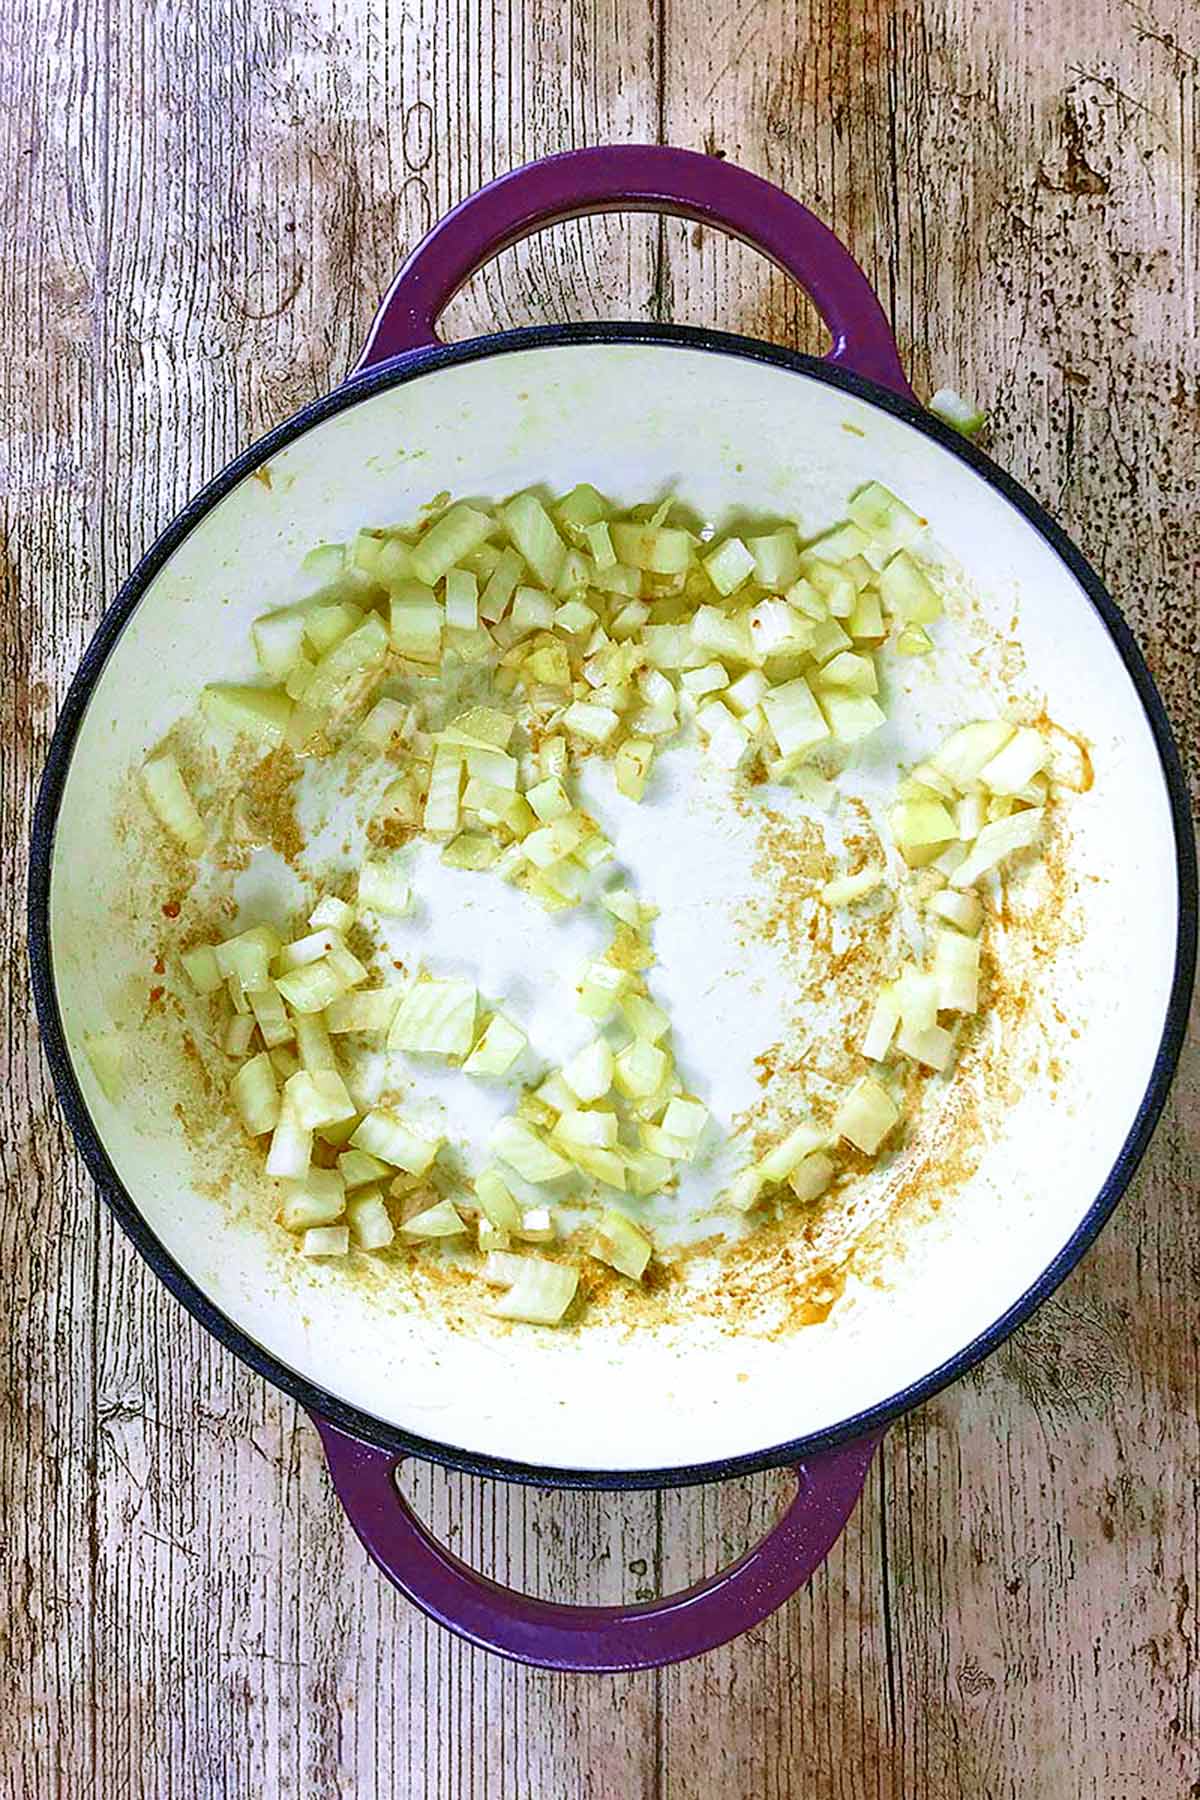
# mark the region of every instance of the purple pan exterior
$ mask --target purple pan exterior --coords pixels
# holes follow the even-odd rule
[[[491,1582],[437,1544],[403,1500],[394,1481],[399,1462],[391,1452],[364,1444],[315,1414],[339,1497],[359,1537],[381,1570],[420,1609],[470,1642],[523,1662],[562,1670],[608,1672],[660,1666],[711,1651],[762,1621],[807,1583],[836,1540],[858,1501],[880,1432],[814,1455],[795,1469],[798,1493],[765,1538],[742,1558],[707,1582],[658,1601],[623,1607],[578,1607],[538,1600]],[[377,314],[358,371],[437,345],[436,325],[447,303],[485,262],[533,232],[567,218],[609,210],[651,210],[708,224],[742,239],[768,256],[813,299],[833,339],[827,360],[912,399],[889,325],[871,286],[847,250],[813,213],[778,188],[743,169],[696,153],[662,146],[611,146],[568,152],[517,169],[469,197],[432,229],[403,266]]]

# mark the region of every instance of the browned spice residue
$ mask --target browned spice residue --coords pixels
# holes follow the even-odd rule
[[[295,815],[296,788],[302,773],[302,763],[289,748],[281,747],[254,763],[246,772],[241,796],[248,825],[260,841],[267,843],[287,862],[294,865],[304,849],[304,838]]]

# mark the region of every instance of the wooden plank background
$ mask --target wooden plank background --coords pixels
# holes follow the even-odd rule
[[[4,0],[0,8],[0,365],[4,515],[0,857],[6,913],[0,1294],[0,1483],[4,1520],[0,1668],[0,1788],[6,1800],[324,1800],[610,1800],[836,1796],[840,1800],[1153,1800],[1200,1794],[1196,1135],[1200,1089],[1194,1045],[1143,1173],[1099,1246],[1043,1312],[980,1372],[892,1430],[859,1514],[809,1592],[741,1643],[683,1669],[623,1679],[564,1679],[487,1660],[422,1622],[370,1569],[334,1508],[313,1432],[290,1404],[234,1363],[166,1296],[101,1214],[56,1111],[31,1022],[19,919],[30,800],[64,683],[119,579],[190,492],[254,436],[342,378],[398,259],[430,221],[483,180],[539,153],[592,141],[660,139],[731,157],[784,184],[839,229],[877,283],[921,392],[947,380],[988,405],[995,456],[1064,519],[1133,619],[1184,741],[1197,744],[1200,16],[1186,0],[744,0],[273,0]],[[763,1530],[779,1493],[776,1479],[629,1501],[514,1491],[417,1467],[408,1486],[440,1531],[485,1566],[545,1594],[615,1600],[693,1580]],[[455,304],[446,329],[457,336],[530,320],[636,316],[709,322],[817,349],[811,309],[754,255],[691,226],[614,218],[560,228],[498,261]]]

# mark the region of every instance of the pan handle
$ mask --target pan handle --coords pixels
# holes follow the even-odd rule
[[[769,257],[811,297],[834,340],[826,360],[912,399],[889,323],[868,281],[846,248],[812,212],[773,184],[735,165],[695,152],[658,145],[613,145],[569,151],[536,161],[501,176],[459,204],[431,230],[408,257],[380,307],[356,370],[360,371],[404,353],[438,344],[436,325],[446,305],[475,272],[498,253],[544,227],[563,220],[606,211],[654,211],[695,220],[739,237]]]
[[[611,1673],[663,1666],[708,1652],[760,1623],[805,1585],[831,1549],[857,1503],[881,1432],[809,1457],[794,1470],[799,1491],[765,1538],[735,1563],[707,1581],[660,1600],[626,1606],[575,1606],[542,1600],[501,1586],[467,1565],[435,1540],[401,1495],[395,1481],[401,1458],[361,1441],[313,1413],[338,1498],[369,1555],[404,1596],[428,1616],[472,1644],[524,1664],[563,1671]]]

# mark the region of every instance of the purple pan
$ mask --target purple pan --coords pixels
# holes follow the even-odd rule
[[[1160,1112],[1181,1045],[1195,959],[1196,869],[1184,789],[1163,708],[1120,613],[1082,557],[1031,497],[916,404],[880,305],[851,255],[810,211],[774,186],[730,164],[673,148],[626,146],[573,151],[512,172],[463,202],[431,231],[398,273],[350,381],[248,450],[188,506],[130,577],[88,650],[63,708],[40,791],[32,848],[30,907],[33,978],[46,1053],[69,1121],[102,1194],[142,1254],[184,1305],[241,1358],[305,1405],[319,1430],[337,1494],[367,1552],[402,1593],[433,1619],[478,1646],[535,1666],[600,1673],[660,1666],[708,1652],[760,1622],[806,1585],[854,1511],[885,1424],[976,1364],[1052,1291],[1090,1244],[1131,1178]],[[1029,624],[1070,668],[1077,714],[1120,736],[1111,785],[1098,780],[1097,816],[1123,831],[1161,927],[1143,965],[1099,1021],[1079,1077],[1092,1121],[1086,1141],[1068,1144],[1049,1198],[1031,1174],[1030,1224],[1018,1249],[990,1248],[985,1226],[951,1243],[953,1294],[932,1324],[919,1297],[867,1333],[844,1377],[810,1387],[782,1378],[763,1424],[733,1390],[718,1425],[664,1425],[663,1456],[641,1456],[613,1413],[591,1443],[565,1428],[560,1452],[535,1423],[474,1432],[449,1393],[443,1410],[414,1415],[398,1379],[391,1403],[335,1371],[235,1282],[177,1202],[178,1176],[166,1138],[130,1140],[81,1055],[104,873],[79,882],[70,848],[110,801],[120,773],[163,729],[163,706],[222,670],[221,659],[143,701],[133,667],[169,666],[192,627],[179,608],[192,558],[202,571],[205,545],[254,528],[247,506],[286,508],[285,482],[250,482],[256,471],[294,469],[300,497],[309,455],[328,491],[352,441],[356,458],[400,405],[407,432],[429,419],[435,456],[463,429],[462,465],[507,397],[529,405],[529,381],[556,379],[643,385],[679,415],[668,422],[677,446],[704,436],[693,374],[755,440],[787,420],[827,458],[914,495],[986,579],[1034,582],[1048,615]],[[507,1480],[618,1491],[729,1478],[765,1467],[791,1467],[798,1491],[764,1540],[715,1578],[662,1600],[621,1607],[569,1606],[502,1588],[439,1545],[397,1491],[396,1470],[408,1455]],[[591,213],[637,210],[687,218],[740,237],[768,256],[814,300],[833,341],[823,360],[715,332],[627,324],[537,328],[445,347],[437,337],[438,319],[458,289],[495,254],[547,225]],[[301,522],[310,542],[329,533],[313,488]],[[1120,1077],[1104,1089],[1099,1067],[1111,1045],[1122,1045]],[[467,466],[458,489],[492,491],[495,462],[478,482]],[[1032,1168],[1037,1133],[1029,1126],[1024,1153]],[[550,386],[532,396],[549,414]],[[436,397],[467,396],[456,412]]]

